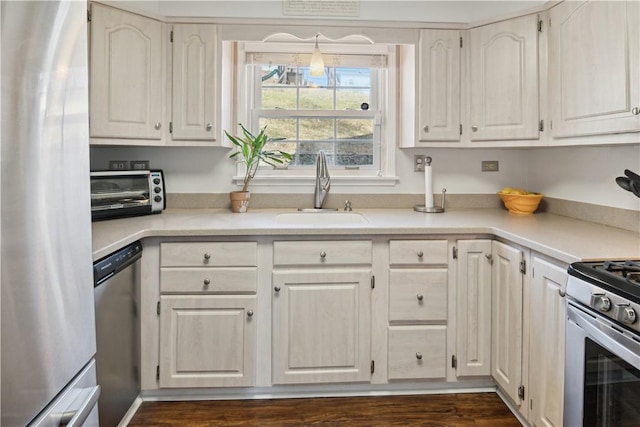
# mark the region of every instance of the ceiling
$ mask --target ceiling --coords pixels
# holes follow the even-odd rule
[[[287,16],[283,14],[283,3],[289,0],[210,0],[206,1],[176,0],[160,0],[158,1],[123,1],[119,2],[144,10],[166,16],[181,17],[263,18],[267,19],[290,18],[321,18],[344,19],[420,22],[467,23],[482,21],[494,17],[545,5],[546,1],[530,1],[506,0],[502,1],[412,0],[350,0],[356,9],[350,16],[309,15],[299,16]]]

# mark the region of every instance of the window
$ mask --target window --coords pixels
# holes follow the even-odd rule
[[[238,57],[242,59],[246,86],[244,116],[254,132],[265,126],[271,140],[270,147],[291,153],[293,159],[290,164],[276,169],[265,164],[256,176],[257,182],[289,184],[293,178],[314,177],[317,152],[321,150],[326,153],[333,184],[339,184],[342,179],[350,184],[374,180],[383,185],[395,184],[392,154],[393,150],[395,127],[389,116],[395,114],[395,106],[389,104],[389,99],[396,100],[387,64],[394,61],[394,48],[384,45],[337,45],[321,44],[325,66],[325,75],[321,77],[310,76],[309,67],[310,54],[300,53],[301,43],[240,43]]]
[[[289,166],[303,166],[314,165],[319,150],[325,151],[329,165],[354,169],[358,168],[379,169],[379,150],[380,138],[377,102],[378,95],[371,88],[376,86],[378,71],[370,68],[342,67],[326,67],[324,77],[311,77],[307,66],[280,65],[257,65],[254,74],[258,89],[254,109],[260,128],[267,126],[269,136],[276,141],[270,143],[271,147],[289,152],[294,159]]]

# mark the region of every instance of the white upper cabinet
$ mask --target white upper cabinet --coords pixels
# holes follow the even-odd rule
[[[216,106],[218,98],[217,78],[218,60],[217,52],[219,52],[218,44],[217,29],[216,25],[200,24],[178,24],[173,26],[172,51],[172,140],[195,140],[216,141],[218,126],[218,112]]]
[[[92,3],[90,57],[90,137],[95,138],[125,138],[133,140],[161,140],[163,135],[163,77],[163,24],[155,20],[101,5]],[[92,140],[92,143],[100,143],[100,140]]]
[[[470,47],[469,81],[470,101],[470,141],[508,140],[539,139],[538,67],[538,15],[530,15],[476,28],[469,31]]]
[[[550,83],[551,87],[552,133],[554,137],[568,137],[640,131],[640,4],[637,0],[627,1],[605,1],[563,2],[550,10]]]
[[[461,32],[453,30],[421,30],[418,51],[419,64],[418,79],[418,111],[416,119],[417,129],[416,134],[420,142],[460,142],[460,125],[461,121],[460,112],[460,84]]]

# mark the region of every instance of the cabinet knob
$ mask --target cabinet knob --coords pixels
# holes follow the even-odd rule
[[[320,258],[325,259],[326,257],[326,253],[325,251],[321,251],[320,254]]]
[[[418,360],[422,360],[422,356],[423,357],[421,353],[419,352],[416,353],[416,357]]]
[[[155,127],[156,130],[160,130],[162,125],[160,122],[156,122],[154,127]]]
[[[429,125],[425,125],[423,128],[424,132],[427,133],[429,132]]]
[[[255,314],[254,313],[250,308],[247,312],[247,316],[250,317],[251,317]]]
[[[279,286],[275,286],[274,289],[275,292],[280,292],[281,288]]]
[[[416,297],[418,301],[423,301],[423,297],[424,298],[422,294],[417,294],[417,297]]]
[[[204,286],[209,286],[211,282],[212,281],[208,278],[205,278],[203,282]]]
[[[491,264],[493,263],[493,259],[492,254],[485,254],[485,257],[489,262]]]
[[[211,131],[213,127],[211,123],[207,123],[206,125],[206,129],[207,131]]]
[[[205,253],[203,256],[205,260],[210,260],[211,258],[211,254],[209,253]]]
[[[477,125],[473,125],[471,129],[472,129],[473,132],[477,132],[478,131],[478,127]]]
[[[632,114],[636,115],[640,115],[640,109],[639,107],[635,107],[631,110]]]
[[[562,288],[558,289],[559,296],[564,298],[566,296],[566,292],[562,289],[560,289]]]
[[[417,254],[418,258],[423,258],[424,253],[422,253],[424,252],[420,250],[416,252],[418,253]]]

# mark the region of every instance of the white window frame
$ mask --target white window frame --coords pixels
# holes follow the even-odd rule
[[[338,45],[322,43],[321,50],[335,55],[360,53],[386,55],[388,67],[383,71],[371,74],[386,75],[386,82],[374,85],[372,76],[372,99],[375,95],[380,110],[375,114],[374,125],[375,139],[374,149],[379,161],[375,168],[361,167],[357,169],[348,168],[344,166],[330,167],[332,186],[393,186],[399,181],[395,173],[395,150],[397,134],[397,107],[398,93],[397,48],[393,45],[356,45],[352,44]],[[253,109],[260,92],[256,82],[255,74],[246,60],[248,52],[273,52],[275,48],[285,52],[301,51],[305,53],[304,49],[314,47],[310,44],[279,43],[239,42],[237,46],[236,63],[238,111],[237,116],[240,123],[250,123],[251,129],[257,129],[259,116]],[[276,169],[264,164],[252,180],[252,186],[311,186],[315,179],[315,167],[292,167],[288,169]],[[242,185],[245,169],[244,164],[238,163],[236,176],[232,179],[237,186]],[[304,111],[296,111],[296,115],[304,115]],[[309,114],[314,117],[318,116],[317,111]],[[291,115],[291,112],[283,111],[283,115]],[[364,112],[353,112],[354,117]],[[333,117],[333,112],[327,112]]]

